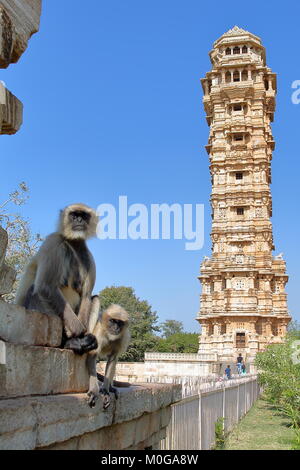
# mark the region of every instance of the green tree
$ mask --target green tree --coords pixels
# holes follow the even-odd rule
[[[178,333],[182,333],[183,331],[183,323],[179,321],[173,320],[167,320],[160,325],[160,329],[161,329],[165,338],[169,338],[168,337]]]
[[[42,239],[39,234],[33,235],[30,228],[29,221],[27,220],[16,211],[15,206],[21,206],[27,203],[29,190],[25,182],[19,184],[18,189],[11,193],[5,201],[0,204],[0,225],[8,232],[8,243],[6,255],[6,263],[15,269],[17,273],[16,281],[12,292],[2,297],[8,302],[12,302],[14,299],[18,281],[23,270],[27,262],[35,253]]]
[[[186,333],[180,332],[182,333],[177,333],[166,338],[161,338],[158,343],[155,347],[155,351],[160,352],[188,353],[197,353],[199,346],[199,335],[195,333]]]
[[[291,338],[300,339],[300,322],[294,320],[290,322],[288,328],[288,336]]]
[[[152,308],[147,301],[141,300],[136,296],[133,288],[121,286],[117,287],[113,286],[104,289],[100,292],[101,308],[104,309],[113,303],[115,303],[120,305],[127,310],[130,316],[130,323],[131,341],[127,351],[120,359],[124,361],[131,361],[139,362],[144,360],[144,353],[154,349],[159,340],[154,333],[160,330],[156,324],[158,319],[156,312],[152,311]]]

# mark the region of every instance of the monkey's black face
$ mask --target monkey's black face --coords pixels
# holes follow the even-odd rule
[[[124,327],[125,323],[124,321],[111,318],[110,317],[108,325],[109,331],[109,332],[114,335],[119,335],[122,331]]]
[[[74,211],[69,213],[69,220],[73,231],[81,231],[79,232],[85,231],[89,228],[88,227],[90,221],[91,215],[84,211]]]

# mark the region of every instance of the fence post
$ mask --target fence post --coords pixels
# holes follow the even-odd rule
[[[222,412],[223,422],[223,431],[225,431],[225,418],[226,402],[226,388],[224,383],[223,390],[223,408]]]
[[[200,391],[198,396],[199,400],[199,450],[202,450],[202,403],[201,394]]]
[[[236,420],[237,424],[239,420],[239,407],[240,395],[239,386],[239,382],[237,385],[238,390],[237,397],[237,422]]]

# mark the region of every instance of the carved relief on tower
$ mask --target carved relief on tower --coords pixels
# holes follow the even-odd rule
[[[264,214],[263,207],[261,206],[257,206],[255,209],[255,216],[256,218],[260,218],[264,216]]]

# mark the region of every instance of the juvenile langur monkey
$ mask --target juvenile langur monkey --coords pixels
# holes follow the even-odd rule
[[[97,339],[98,343],[98,348],[87,355],[87,364],[90,377],[88,396],[88,402],[90,407],[94,407],[100,393],[103,397],[103,408],[106,409],[110,404],[110,392],[114,392],[117,398],[117,392],[112,385],[116,367],[118,356],[126,351],[130,340],[130,335],[128,327],[129,319],[128,314],[121,306],[114,304],[110,305],[100,316],[96,316],[96,298],[93,298],[93,311],[90,316],[89,329]],[[98,358],[106,358],[107,362],[102,386],[99,390],[99,384],[98,380],[101,376],[97,374],[96,365]],[[100,308],[100,303],[98,298],[99,306]]]
[[[93,310],[93,303],[98,301],[91,299],[91,294],[94,287],[96,271],[93,257],[86,245],[86,240],[95,235],[98,219],[94,210],[83,204],[74,204],[68,206],[60,212],[58,230],[48,236],[36,254],[30,261],[25,270],[16,295],[16,304],[45,313],[58,315],[63,320],[63,337],[62,346],[69,348],[80,354],[97,348],[97,341],[95,337],[88,329],[90,314]]]

